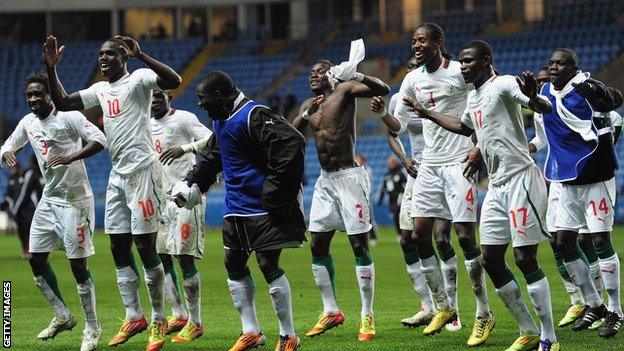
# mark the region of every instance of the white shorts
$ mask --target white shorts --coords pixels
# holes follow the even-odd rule
[[[402,198],[399,217],[399,226],[401,230],[413,230],[413,220],[411,214],[412,203],[413,189],[414,178],[408,175],[407,180]]]
[[[490,183],[482,208],[480,226],[480,245],[504,245],[511,242],[513,247],[535,245],[547,238],[545,223],[547,207],[547,191],[544,179],[537,166],[532,166],[513,176],[504,184],[500,186],[495,186]]]
[[[33,217],[30,230],[29,249],[30,253],[41,253],[50,252],[59,249],[65,251],[68,258],[73,259],[85,258],[91,256],[95,253],[92,236],[94,232],[94,206],[93,199],[71,204],[61,205],[49,202],[44,199],[38,204]]]
[[[549,233],[556,232],[558,230],[555,224],[555,219],[557,214],[560,194],[561,192],[561,183],[557,182],[551,181],[550,186],[548,190],[548,205],[546,221]]]
[[[164,180],[163,170],[159,161],[154,161],[149,166],[130,175],[122,176],[111,170],[106,196],[105,229],[106,234],[115,234],[132,233],[133,235],[159,232],[160,221],[166,205],[166,198],[163,184]]]
[[[610,180],[584,185],[576,185],[562,184],[555,224],[558,229],[590,233],[609,232],[612,230],[614,219],[614,207],[616,199],[615,178],[608,179]]]
[[[315,184],[310,213],[309,231],[314,232],[327,232],[337,230],[352,235],[366,233],[370,231],[372,227],[370,216],[370,205],[369,200],[370,192],[368,175],[361,166],[333,172],[322,171]]]
[[[418,175],[413,184],[413,188],[411,217],[438,218],[450,220],[457,223],[462,222],[476,222],[477,214],[477,189],[474,182],[463,177],[464,164],[458,164],[442,166],[423,165],[420,166]]]
[[[191,209],[180,208],[171,201],[167,201],[167,205],[165,213],[163,217],[163,226],[158,233],[156,245],[157,253],[161,254],[180,255],[189,255],[199,259],[203,258],[204,244],[205,239],[204,224],[205,203],[204,201]]]

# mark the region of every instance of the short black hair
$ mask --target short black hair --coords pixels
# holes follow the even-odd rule
[[[463,45],[460,50],[460,51],[465,49],[472,48],[476,50],[479,55],[484,56],[490,56],[490,57],[493,63],[493,52],[489,44],[486,42],[482,40],[471,40]]]
[[[318,60],[315,64],[322,64],[326,66],[329,66],[328,69],[332,67],[333,65],[333,63],[328,59],[323,58],[323,59]]]
[[[40,73],[34,72],[30,74],[29,74],[26,79],[26,87],[31,84],[33,83],[37,83],[41,84],[44,88],[45,92],[50,95],[49,83],[48,76],[44,73]]]
[[[129,50],[129,48],[127,44],[123,41],[117,38],[113,37],[107,39],[104,43],[109,42],[115,44],[115,48],[127,61],[128,56],[127,55],[127,50]]]
[[[566,48],[558,48],[552,53],[557,52],[562,52],[567,54],[575,67],[579,67],[579,60],[577,55],[572,49]]]
[[[203,85],[203,89],[208,92],[212,93],[218,90],[225,96],[229,95],[236,87],[233,81],[230,76],[226,72],[216,70],[209,73],[202,77],[200,85]]]

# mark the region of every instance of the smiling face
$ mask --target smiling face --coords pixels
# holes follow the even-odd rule
[[[110,80],[115,78],[124,73],[127,56],[122,51],[119,44],[112,41],[105,41],[101,47],[98,58],[98,63],[101,73]]]
[[[411,49],[417,62],[417,66],[426,65],[433,59],[437,56],[441,54],[441,47],[442,43],[440,41],[434,42],[431,38],[431,30],[425,27],[418,27],[414,33],[412,39],[411,45]]]
[[[320,95],[323,91],[330,88],[330,86],[326,73],[331,67],[329,64],[323,63],[316,63],[310,70],[309,78],[309,82],[310,90],[316,94],[316,95]]]
[[[563,51],[555,51],[552,55],[549,61],[549,72],[550,80],[556,89],[560,90],[575,76],[578,70],[577,64],[574,62],[574,58],[567,52]]]
[[[26,88],[26,96],[27,102],[31,110],[34,114],[40,118],[44,118],[48,116],[53,107],[50,94],[47,91],[46,87],[42,84],[38,82],[31,82]]]

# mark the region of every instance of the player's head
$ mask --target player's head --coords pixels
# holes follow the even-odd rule
[[[49,115],[53,108],[53,104],[49,90],[49,85],[47,75],[36,73],[31,73],[26,79],[26,90],[25,90],[27,102],[32,112],[39,118],[45,118]]]
[[[548,67],[549,69],[550,80],[556,89],[562,89],[577,73],[579,69],[578,57],[573,50],[565,48],[561,48],[554,51],[550,58]]]
[[[237,91],[238,91],[229,75],[221,71],[212,71],[204,76],[197,87],[196,92],[198,99],[198,106],[208,112],[209,118],[214,119],[225,119],[229,117],[233,106],[228,106],[228,100],[230,96]]]
[[[409,59],[407,63],[406,69],[408,73],[410,72],[419,66],[418,59],[417,61],[416,57],[413,57]]]
[[[127,52],[128,48],[126,44],[122,40],[115,38],[109,38],[101,46],[98,57],[98,63],[101,73],[109,79],[114,79],[125,73],[128,56]]]
[[[314,64],[311,69],[309,75],[309,84],[311,91],[318,95],[322,94],[322,92],[328,89],[331,89],[331,86],[327,77],[326,74],[333,65],[329,60],[325,59],[321,59]]]
[[[489,44],[481,40],[472,40],[463,45],[460,51],[459,57],[459,61],[461,64],[461,72],[464,79],[467,83],[481,83],[494,73],[492,66],[493,60],[493,53]]]
[[[542,66],[538,71],[536,78],[538,85],[541,88],[542,85],[550,81],[549,71],[549,67],[547,66]]]
[[[387,165],[388,169],[395,169],[399,167],[399,163],[398,163],[396,158],[393,156],[389,156],[387,159]]]
[[[159,119],[165,116],[169,110],[171,101],[173,97],[169,90],[153,90],[152,95],[151,110],[151,114],[153,118]]]
[[[411,43],[411,49],[419,65],[426,65],[437,57],[442,56],[449,58],[451,56],[444,51],[444,44],[445,40],[444,33],[441,27],[434,23],[421,23],[416,29],[413,35]]]

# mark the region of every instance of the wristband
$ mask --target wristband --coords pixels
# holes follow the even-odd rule
[[[379,118],[381,118],[385,117],[388,113],[387,109],[386,108],[385,106],[381,112],[377,114]]]
[[[191,142],[190,144],[186,144],[181,146],[181,148],[184,152],[185,153],[193,152],[194,150],[193,145]]]
[[[354,80],[359,81],[357,82],[362,82],[364,78],[364,74],[357,72],[355,74]]]
[[[308,113],[307,108],[302,115],[301,118],[307,121],[309,120],[310,116]]]

